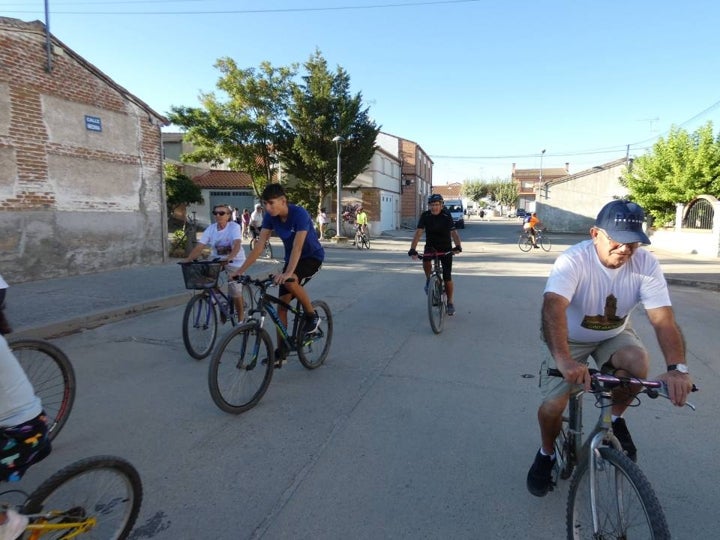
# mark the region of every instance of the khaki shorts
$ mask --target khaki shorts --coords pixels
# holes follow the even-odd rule
[[[592,356],[598,369],[602,369],[607,364],[614,353],[620,349],[631,346],[638,347],[644,350],[644,346],[633,329],[628,326],[618,335],[605,341],[584,343],[569,341],[571,356],[578,362],[588,365],[590,356]],[[543,401],[549,401],[571,392],[577,392],[583,388],[579,385],[569,384],[562,378],[547,375],[547,369],[557,367],[554,359],[549,355],[541,362],[539,384]]]

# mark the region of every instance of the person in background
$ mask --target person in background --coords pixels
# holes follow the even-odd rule
[[[205,229],[199,241],[184,262],[189,262],[197,259],[207,247],[210,247],[210,260],[218,259],[227,263],[227,271],[231,273],[242,265],[245,260],[245,254],[241,246],[242,238],[241,226],[231,220],[231,207],[226,204],[218,204],[212,209],[215,222]],[[239,321],[244,318],[244,308],[242,299],[241,288],[233,282],[229,282],[228,291],[233,300]]]
[[[601,372],[646,379],[650,368],[648,352],[630,324],[630,314],[641,302],[654,329],[666,366],[666,371],[656,379],[666,381],[670,399],[675,406],[683,406],[692,387],[692,380],[689,374],[683,337],[675,319],[665,278],[654,255],[640,246],[651,242],[643,231],[644,213],[640,205],[624,200],[615,200],[605,205],[600,211],[590,232],[590,238],[566,250],[555,261],[545,288],[541,313],[542,334],[551,356],[542,362],[539,383],[543,400],[537,412],[541,435],[541,446],[527,475],[527,489],[535,496],[544,496],[553,487],[554,443],[562,425],[562,417],[571,393],[591,389],[588,362],[591,355]],[[622,415],[637,395],[631,388],[618,388],[613,391],[612,430],[628,457],[634,461],[638,452]],[[547,376],[547,367],[560,369],[564,378]]]
[[[429,210],[421,213],[408,255],[415,260],[419,257],[416,248],[421,237],[425,232],[426,240],[424,253],[452,251],[456,253],[462,252],[461,241],[452,217],[444,207],[444,200],[441,194],[431,194],[428,200]],[[454,284],[452,280],[452,254],[440,257],[447,295],[447,313],[450,317],[455,314],[454,299]],[[430,275],[432,268],[432,260],[428,258],[423,258],[423,265],[426,281],[424,290],[427,295]],[[451,249],[451,240],[455,247]]]
[[[322,207],[317,217],[318,226],[319,230],[319,237],[321,240],[324,239],[325,235],[326,226],[328,222],[328,218],[326,212],[326,208]]]
[[[240,221],[242,236],[243,238],[248,239],[250,234],[249,227],[251,215],[248,209],[244,208],[242,213],[240,217]]]
[[[524,221],[523,226],[523,230],[529,234],[532,244],[534,248],[539,248],[536,239],[536,232],[537,227],[541,226],[541,223],[535,212],[527,215]]]
[[[262,227],[263,217],[263,212],[261,204],[256,204],[253,212],[250,214],[249,223],[250,234],[251,234],[253,239],[257,239],[260,233]]]
[[[368,227],[368,217],[361,204],[356,211],[356,225],[360,228],[361,232],[367,235],[369,234]]]

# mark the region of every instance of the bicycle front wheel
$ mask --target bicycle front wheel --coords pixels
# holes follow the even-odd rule
[[[530,251],[532,248],[532,243],[529,237],[530,236],[524,235],[526,234],[521,234],[518,241],[518,246],[521,251],[526,252]]]
[[[551,251],[551,241],[548,237],[544,236],[540,236],[539,238],[538,236],[538,243],[543,250],[547,252]]]
[[[297,350],[299,359],[302,365],[308,369],[314,369],[322,365],[328,354],[332,340],[333,330],[333,319],[328,305],[324,301],[319,300],[311,302],[315,311],[319,316],[321,321],[320,326],[318,331],[307,336],[303,331],[301,333]]]
[[[10,339],[8,343],[13,353],[19,362],[31,383],[36,395],[41,399],[43,408],[49,419],[48,434],[50,441],[54,439],[63,427],[72,409],[76,393],[76,380],[73,366],[63,351],[51,343],[42,340],[26,339]]]
[[[59,539],[80,536],[84,539],[109,540],[119,540],[127,538],[137,518],[142,500],[142,484],[137,470],[126,460],[112,456],[95,456],[78,461],[60,470],[40,485],[29,497],[23,506],[22,513],[30,516],[30,531],[37,529],[43,539]],[[43,524],[64,524],[68,526],[57,530],[43,530]],[[88,527],[87,531],[81,530],[84,525]]]
[[[210,354],[213,348],[217,334],[217,313],[213,305],[210,297],[206,294],[194,295],[187,304],[183,317],[183,339],[187,352],[194,358],[198,360],[202,360]]]
[[[236,328],[226,335],[213,355],[210,364],[208,378],[210,394],[215,404],[223,411],[234,414],[239,414],[248,410],[255,406],[265,393],[271,381],[274,367],[274,355],[270,335],[256,322],[248,322]]]
[[[670,539],[670,532],[662,508],[648,480],[636,464],[616,449],[604,447],[598,449],[599,455],[595,460],[594,472],[589,470],[587,458],[580,462],[570,487],[567,510],[567,532],[569,540],[606,538],[661,539]],[[591,494],[594,494],[595,508],[597,513],[598,531],[594,531]]]
[[[370,248],[370,241],[369,236],[365,235],[363,235],[362,240],[363,246],[364,248],[369,250]]]
[[[326,227],[324,234],[324,238],[326,239],[330,239],[336,236],[337,234],[336,229],[332,227]]]
[[[434,333],[437,334],[441,333],[443,329],[444,315],[445,307],[443,301],[443,284],[437,275],[432,275],[429,282],[427,298],[428,312],[431,327]]]

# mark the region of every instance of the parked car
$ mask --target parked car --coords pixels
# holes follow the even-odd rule
[[[509,218],[514,218],[516,217],[523,218],[530,214],[523,208],[518,208],[516,211],[512,212],[511,211],[508,215]]]

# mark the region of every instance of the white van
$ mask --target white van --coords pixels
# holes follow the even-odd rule
[[[463,203],[461,199],[445,199],[444,204],[445,208],[449,211],[453,219],[456,229],[464,229],[464,212]]]

